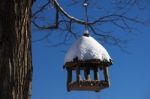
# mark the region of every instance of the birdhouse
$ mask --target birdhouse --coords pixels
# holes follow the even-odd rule
[[[108,68],[111,64],[112,66],[112,61],[108,53],[105,48],[92,37],[90,36],[86,33],[84,33],[84,35],[75,42],[71,47],[66,54],[65,58],[65,62],[64,67],[66,69],[67,73],[67,90],[69,91],[73,90],[94,91],[98,92],[103,89],[106,88],[108,88],[110,84],[108,70]],[[76,74],[73,74],[74,73]],[[73,79],[74,78],[76,79]]]

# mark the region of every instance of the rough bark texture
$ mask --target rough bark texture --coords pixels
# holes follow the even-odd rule
[[[32,72],[31,51],[31,37],[30,20],[31,10],[32,0],[0,0],[0,99],[30,99],[31,93]]]

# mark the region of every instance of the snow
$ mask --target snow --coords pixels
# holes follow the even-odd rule
[[[92,37],[91,36],[87,37],[88,36],[83,36],[77,40],[70,48],[67,53],[66,53],[64,62],[67,63],[65,62],[70,62],[74,60],[76,58],[78,58],[78,60],[82,60],[82,61],[90,59],[100,59],[102,61],[106,61],[110,62],[111,57],[109,55],[106,49]]]

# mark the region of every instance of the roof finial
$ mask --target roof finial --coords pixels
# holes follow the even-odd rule
[[[83,36],[89,37],[89,31],[88,30],[84,30],[84,32]]]

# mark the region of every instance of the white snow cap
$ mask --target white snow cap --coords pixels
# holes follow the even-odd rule
[[[110,58],[111,59],[108,53],[105,48],[92,37],[91,36],[87,37],[85,36],[83,36],[77,40],[71,47],[66,54],[65,58],[65,62],[64,60],[65,64],[67,62],[71,62],[76,58],[78,58],[78,60],[82,60],[82,61],[90,59],[100,59],[102,61],[106,61],[110,62]]]

